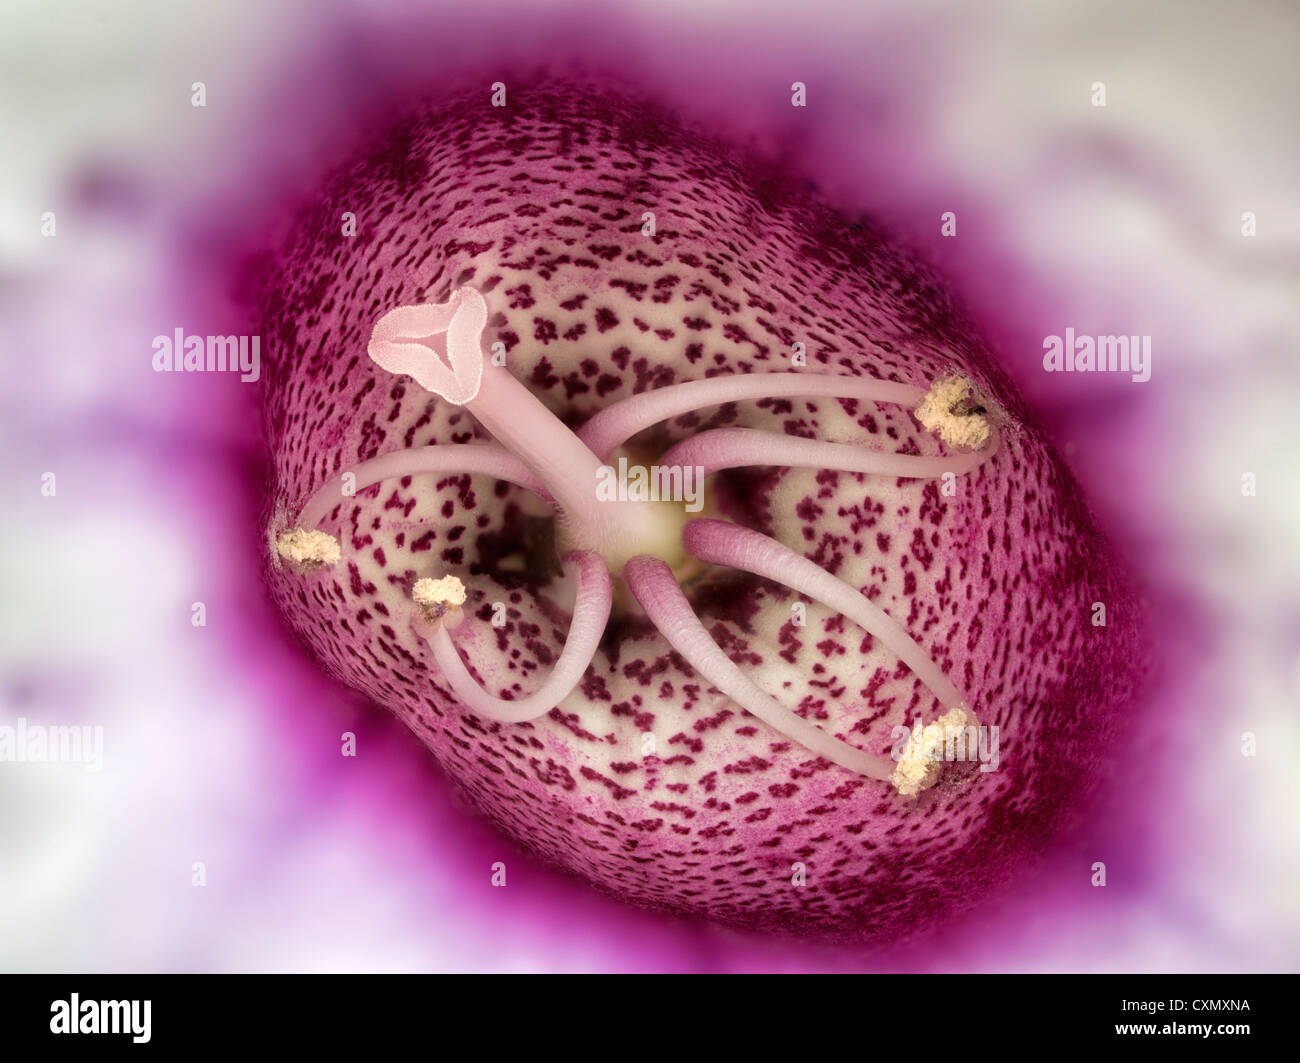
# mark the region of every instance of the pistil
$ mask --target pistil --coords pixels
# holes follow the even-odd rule
[[[488,363],[481,346],[487,311],[482,295],[471,287],[459,288],[447,303],[400,307],[384,315],[375,326],[368,350],[373,360],[388,371],[412,376],[422,387],[457,405],[464,406],[491,435],[530,470],[558,507],[561,548],[596,552],[617,573],[631,556],[673,548],[674,532],[655,507],[636,501],[601,501],[596,494],[601,464],[596,454],[504,367]]]

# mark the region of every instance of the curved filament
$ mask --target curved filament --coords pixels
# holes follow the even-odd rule
[[[462,703],[481,716],[502,723],[526,722],[548,713],[573,691],[593,659],[606,626],[612,603],[612,585],[608,571],[599,555],[585,551],[573,551],[565,557],[565,573],[577,579],[578,589],[570,629],[561,653],[551,673],[537,691],[521,699],[507,700],[489,695],[470,675],[445,624],[438,623],[429,640],[436,660],[450,686]]]
[[[871,377],[826,376],[797,373],[768,373],[722,376],[667,386],[616,402],[592,416],[578,431],[579,437],[604,461],[622,444],[638,432],[659,422],[703,408],[731,402],[779,397],[834,397],[900,404],[913,408],[927,395],[925,389]]]
[[[906,455],[874,450],[855,444],[828,442],[746,428],[725,428],[705,431],[686,439],[669,449],[659,461],[666,467],[702,467],[705,475],[736,467],[767,465],[825,469],[912,478],[933,478],[945,473],[964,474],[975,469],[993,454],[998,444],[997,430],[990,427],[990,437],[980,450],[945,456]]]
[[[688,553],[706,562],[745,570],[785,585],[848,617],[880,641],[912,670],[946,709],[970,704],[942,670],[900,625],[854,588],[777,541],[733,523],[707,518],[688,521],[683,533],[683,542]]]
[[[882,781],[889,781],[895,764],[888,758],[863,752],[812,724],[781,704],[754,684],[725,654],[705,629],[682,592],[670,568],[657,558],[642,556],[630,560],[624,570],[624,578],[651,620],[671,645],[702,677],[748,712],[817,755],[859,774]]]
[[[439,444],[388,453],[355,465],[325,482],[309,499],[300,512],[297,526],[307,529],[316,528],[346,497],[342,490],[345,476],[351,475],[356,478],[352,488],[353,493],[388,479],[425,474],[481,474],[505,480],[534,492],[549,502],[550,496],[522,461],[499,446],[492,444]]]

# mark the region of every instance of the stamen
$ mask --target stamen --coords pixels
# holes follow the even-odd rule
[[[765,373],[728,375],[670,385],[616,402],[593,415],[578,431],[579,436],[602,461],[634,435],[659,422],[706,407],[739,401],[781,397],[832,397],[901,404],[911,408],[923,399],[925,392],[916,387],[871,377],[830,376],[798,373]]]
[[[436,660],[446,680],[460,701],[478,715],[502,723],[526,722],[548,713],[567,697],[578,684],[594,657],[605,629],[612,603],[612,583],[603,560],[592,552],[576,551],[565,556],[564,563],[566,573],[577,580],[576,599],[569,632],[560,655],[550,675],[534,693],[516,700],[501,699],[488,694],[470,675],[444,623],[434,623],[431,628],[416,625],[416,630],[428,638]],[[443,598],[442,605],[451,604],[434,585],[445,588],[448,578],[441,581],[423,580],[428,594]],[[461,586],[460,597],[464,602],[464,590]]]
[[[880,641],[907,665],[945,707],[950,708],[970,703],[924,650],[908,634],[905,629],[854,588],[777,541],[734,523],[708,518],[690,520],[683,533],[683,543],[689,553],[706,562],[741,569],[785,585],[818,601],[852,620]]]
[[[914,731],[909,738],[890,780],[902,796],[913,796],[937,783],[942,773],[946,746],[956,731],[958,738],[964,740],[966,728],[978,725],[975,715],[963,706],[957,706],[935,721]]]
[[[716,688],[744,709],[782,734],[822,757],[859,774],[882,781],[890,780],[895,766],[890,759],[861,751],[819,728],[782,705],[750,681],[719,647],[696,616],[668,566],[657,558],[643,556],[629,560],[624,570],[624,578],[649,617],[673,648]]]
[[[310,529],[318,526],[345,498],[343,491],[344,477],[351,473],[354,493],[388,479],[425,474],[479,474],[504,480],[533,491],[548,501],[549,495],[524,464],[511,454],[494,444],[440,444],[386,453],[346,469],[324,483],[308,500],[299,515],[298,527]]]
[[[922,425],[939,436],[948,446],[965,447],[982,447],[994,428],[983,410],[974,408],[975,397],[974,385],[964,377],[952,375],[936,381],[915,410],[915,416]]]
[[[987,425],[986,444],[981,450],[948,456],[905,455],[868,449],[855,444],[833,443],[745,428],[727,428],[704,431],[681,441],[666,452],[659,462],[666,467],[702,467],[705,475],[736,467],[767,465],[827,469],[902,477],[921,478],[938,477],[945,473],[964,474],[978,467],[996,451],[998,443],[996,430]]]
[[[280,534],[276,542],[277,551],[280,557],[303,566],[314,567],[324,564],[336,564],[340,558],[340,549],[338,541],[327,533],[316,530],[305,530],[300,527]]]
[[[449,608],[456,608],[464,605],[467,599],[467,594],[463,583],[452,574],[439,579],[424,578],[417,581],[412,588],[412,596],[414,601],[425,610],[426,615],[441,616]]]
[[[462,287],[445,304],[398,307],[377,321],[368,348],[372,360],[390,372],[409,375],[423,388],[469,410],[501,445],[435,445],[383,455],[338,474],[319,488],[302,508],[298,527],[278,537],[280,555],[305,563],[334,563],[339,557],[338,541],[314,527],[340,505],[345,475],[353,478],[353,493],[388,478],[442,472],[487,474],[529,488],[557,507],[566,543],[565,570],[578,583],[570,631],[554,668],[538,690],[518,700],[493,697],[473,680],[449,631],[462,621],[466,590],[455,576],[416,581],[411,627],[428,642],[446,680],[463,705],[483,717],[503,723],[524,722],[550,712],[575,689],[596,653],[612,608],[611,568],[622,571],[629,589],[670,644],[709,682],[747,711],[817,755],[864,776],[893,783],[905,794],[931,785],[935,774],[925,756],[910,751],[896,768],[890,760],[858,749],[790,711],[748,679],[713,640],[686,600],[670,567],[656,554],[680,544],[704,562],[740,568],[785,584],[850,617],[895,653],[949,710],[940,723],[969,716],[962,694],[902,627],[850,586],[778,542],[727,521],[690,520],[681,536],[656,508],[642,501],[603,500],[596,491],[604,459],[636,433],[660,421],[705,407],[748,399],[825,396],[905,405],[949,446],[982,449],[943,457],[903,455],[743,428],[709,430],[672,447],[660,461],[668,467],[702,466],[706,474],[743,465],[768,464],[919,478],[972,471],[997,450],[998,433],[982,409],[961,408],[974,388],[960,376],[939,380],[929,391],[880,379],[783,373],[717,377],[655,390],[609,406],[575,434],[503,367],[486,363],[481,346],[488,308],[480,292]]]

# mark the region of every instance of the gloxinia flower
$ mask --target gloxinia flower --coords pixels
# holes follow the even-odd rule
[[[266,283],[263,330],[273,335],[266,422],[275,471],[267,506],[267,578],[284,614],[328,670],[404,719],[489,818],[530,849],[628,901],[745,925],[881,938],[911,934],[966,908],[1018,873],[1098,779],[1119,720],[1131,713],[1144,657],[1140,609],[1071,479],[1010,384],[934,280],[882,232],[863,230],[751,158],[629,98],[560,80],[517,87],[504,110],[467,97],[424,112],[324,192],[327,202],[367,204],[364,233],[355,240],[322,223],[305,224]],[[658,470],[658,484],[704,478],[702,515],[673,498],[601,494],[613,462]]]

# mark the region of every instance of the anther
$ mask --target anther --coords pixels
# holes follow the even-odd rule
[[[957,375],[950,375],[935,382],[915,410],[916,419],[927,429],[937,434],[945,444],[956,447],[979,448],[989,439],[991,425],[982,405],[975,396],[974,386],[967,378]]]
[[[339,561],[341,554],[338,540],[327,533],[317,530],[307,530],[300,527],[280,534],[277,539],[276,550],[280,557],[309,569],[318,567],[325,564],[332,565]]]

